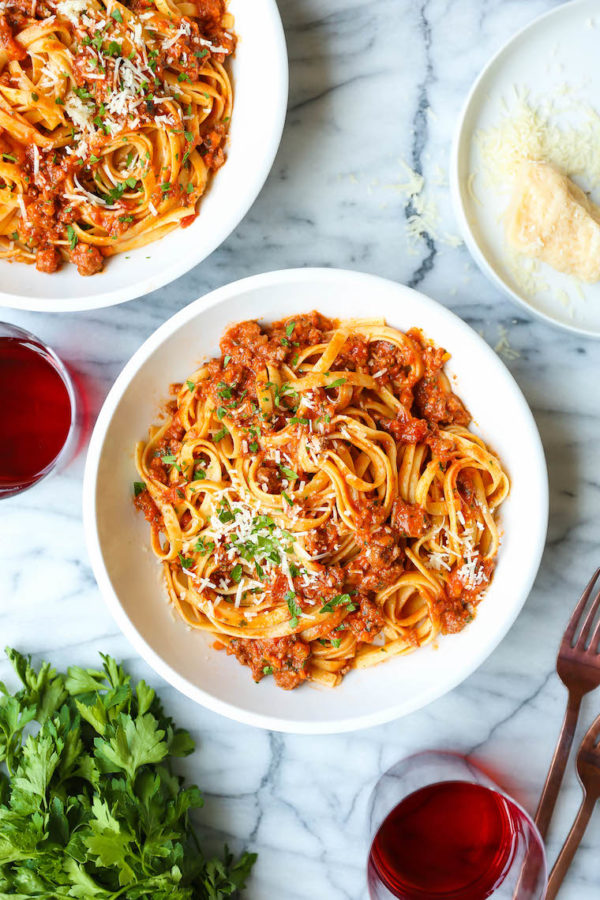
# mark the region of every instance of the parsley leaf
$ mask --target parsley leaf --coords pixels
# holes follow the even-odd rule
[[[348,611],[352,613],[356,608],[352,601],[350,594],[346,593],[335,596],[321,607],[320,611],[321,613],[325,612],[329,613],[334,611],[335,606],[346,605]]]
[[[290,612],[290,627],[293,629],[297,627],[299,618],[302,614],[302,610],[295,601],[296,595],[294,591],[288,591],[285,595],[284,599],[286,600],[289,612]]]
[[[68,225],[66,231],[67,231],[67,235],[71,249],[74,249],[78,242],[78,237],[72,225]]]

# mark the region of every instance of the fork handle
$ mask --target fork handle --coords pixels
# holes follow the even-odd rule
[[[582,695],[569,692],[569,697],[561,730],[535,816],[535,822],[543,839],[546,836],[559,793],[570,752],[576,728],[582,699]]]
[[[546,900],[554,900],[580,843],[591,816],[596,802],[596,797],[586,793],[570,832],[563,846],[550,875],[546,896]]]

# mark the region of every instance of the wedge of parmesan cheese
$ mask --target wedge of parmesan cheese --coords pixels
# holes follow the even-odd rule
[[[510,245],[520,253],[546,263],[556,270],[576,277],[585,282],[600,281],[600,208],[591,202],[585,193],[564,174],[547,162],[526,160],[518,164],[512,196],[505,217],[506,236]]]

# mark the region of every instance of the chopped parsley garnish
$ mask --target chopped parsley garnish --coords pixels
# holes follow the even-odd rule
[[[290,613],[290,628],[296,628],[298,624],[299,618],[302,614],[302,610],[295,601],[296,593],[293,591],[288,591],[284,597],[287,603],[288,609]]]
[[[346,383],[347,379],[343,377],[335,380],[329,384],[325,386],[325,389],[328,389],[337,387],[341,386]]]
[[[178,556],[182,567],[187,570],[192,568],[194,564],[194,560],[189,558],[184,557],[183,554],[179,551]]]
[[[273,673],[273,667],[269,665],[265,665],[262,670],[264,675],[269,675]]]
[[[200,59],[204,58],[208,53],[208,49],[201,49],[203,50],[195,51],[194,56]]]
[[[279,467],[283,475],[284,475],[289,479],[298,479],[299,477],[297,473],[291,469],[281,464]]]
[[[227,355],[223,358],[223,368],[225,368],[227,366],[231,359],[231,356]]]
[[[223,399],[231,399],[233,395],[233,388],[234,386],[222,381],[217,384],[217,392],[219,396]]]
[[[289,420],[291,424],[300,424],[308,426],[310,424],[310,420],[308,418],[304,417],[299,417],[295,416],[290,418],[290,420]]]
[[[186,384],[189,390],[192,394],[196,388],[196,384],[192,381],[187,379]]]
[[[66,231],[67,231],[67,235],[71,249],[75,248],[78,242],[78,237],[72,225],[68,225]]]
[[[118,9],[113,9],[111,13],[112,18],[116,21],[120,23],[124,22],[123,21],[122,12]]]
[[[202,555],[207,555],[213,552],[215,548],[215,543],[212,541],[205,542],[203,538],[199,537],[197,542],[195,546],[194,545],[194,550]]]
[[[295,327],[295,322],[292,322],[287,324],[285,330],[288,338],[291,337]]]
[[[356,607],[353,603],[350,594],[345,593],[336,596],[322,606],[320,610],[321,613],[329,613],[333,612],[335,607],[342,605],[346,606],[349,612],[355,611]]]
[[[231,571],[231,578],[234,583],[238,584],[241,580],[243,574],[243,570],[242,565],[238,563],[235,565]]]
[[[221,523],[225,524],[233,520],[237,514],[237,510],[232,511],[227,500],[223,499],[219,507],[219,512],[218,510],[217,516]]]
[[[146,488],[146,484],[143,482],[133,482],[133,488],[135,497],[139,496]]]
[[[10,162],[16,162],[16,158],[14,155],[4,152],[1,154],[2,158]]]
[[[249,450],[253,453],[254,453],[258,452],[259,448],[258,442],[254,441],[249,444]]]
[[[229,433],[228,429],[224,426],[221,430],[214,435],[212,437],[213,442],[217,443],[227,436]]]
[[[293,506],[293,502],[284,490],[281,495],[286,502],[290,507]]]

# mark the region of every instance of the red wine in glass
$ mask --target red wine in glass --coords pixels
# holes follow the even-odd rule
[[[371,817],[372,837],[367,869],[369,893],[373,900],[481,900],[490,897],[517,900],[541,900],[545,891],[546,868],[543,844],[529,816],[469,760],[454,754],[427,752],[403,761],[383,775],[374,792]]]
[[[33,485],[52,470],[66,445],[74,423],[74,392],[68,375],[61,362],[52,351],[31,334],[14,326],[0,323],[0,498],[13,495]]]

